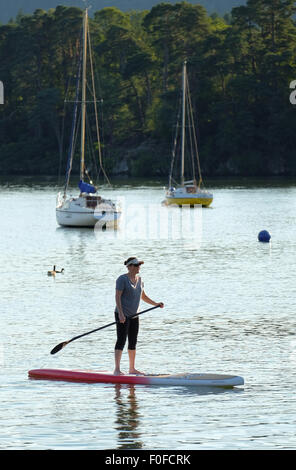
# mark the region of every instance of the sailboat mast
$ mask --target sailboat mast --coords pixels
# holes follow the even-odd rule
[[[186,59],[183,64],[182,85],[182,129],[181,150],[181,185],[184,185],[184,168],[185,148],[185,139],[186,117],[185,111],[186,99],[186,63],[187,65]]]
[[[81,153],[80,174],[80,178],[82,181],[84,177],[85,157],[85,129],[86,107],[86,71],[87,49],[87,39],[88,17],[88,11],[86,7],[84,14],[83,27],[83,51],[82,74],[82,102],[81,107],[82,105],[81,114]]]

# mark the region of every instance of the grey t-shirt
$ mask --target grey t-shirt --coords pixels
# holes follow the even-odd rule
[[[141,279],[141,277],[137,277],[137,281],[135,285],[131,282],[127,274],[123,274],[118,277],[116,281],[116,290],[122,291],[121,301],[123,312],[126,317],[130,317],[136,314],[138,310],[144,285]],[[118,313],[117,305],[115,311]]]

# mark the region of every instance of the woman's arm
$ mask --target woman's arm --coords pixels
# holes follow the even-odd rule
[[[115,299],[118,312],[119,318],[120,323],[124,323],[126,319],[125,315],[123,313],[121,301],[121,298],[123,291],[119,290],[116,289],[116,292]]]
[[[143,289],[141,297],[143,301],[149,304],[156,306],[160,306],[162,309],[164,306],[165,305],[161,302],[155,302],[147,296],[144,290]]]

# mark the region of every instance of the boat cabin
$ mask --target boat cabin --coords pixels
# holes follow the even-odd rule
[[[91,208],[95,208],[102,202],[102,198],[99,196],[95,196],[87,195],[85,196],[86,202],[86,207]]]
[[[191,185],[189,186],[185,186],[186,192],[186,193],[190,193],[191,194],[196,193],[197,189],[196,185]]]

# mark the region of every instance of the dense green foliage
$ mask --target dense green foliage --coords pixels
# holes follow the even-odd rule
[[[230,22],[215,15],[209,17],[203,7],[184,2],[175,4],[162,3],[145,12],[135,11],[124,13],[115,8],[106,8],[95,12],[90,24],[102,104],[100,108],[103,136],[104,162],[108,173],[115,173],[127,165],[129,174],[136,176],[168,175],[180,87],[182,61],[187,58],[193,105],[198,121],[199,150],[203,175],[296,175],[296,161],[294,155],[296,120],[296,108],[289,101],[291,81],[296,79],[296,27],[293,18],[296,9],[293,0],[248,0],[247,5],[233,8]],[[67,141],[62,137],[70,135],[71,115],[64,102],[77,54],[81,25],[82,11],[78,8],[60,6],[47,12],[37,9],[33,15],[18,16],[15,22],[0,27],[0,76],[5,88],[5,104],[0,106],[0,173],[58,174],[59,168],[65,168]]]

